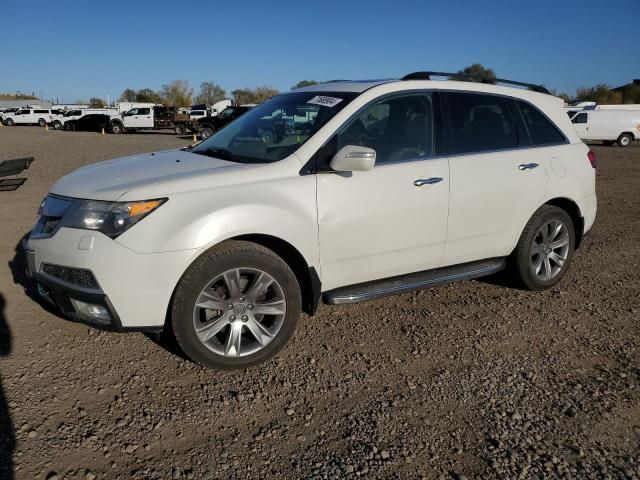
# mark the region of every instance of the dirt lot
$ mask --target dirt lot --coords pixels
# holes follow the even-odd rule
[[[639,478],[640,466],[640,145],[625,149],[594,146],[600,161],[598,173],[599,214],[594,232],[574,258],[572,269],[557,289],[533,294],[501,286],[499,281],[473,281],[353,306],[323,307],[314,318],[304,318],[291,344],[273,361],[247,371],[224,373],[206,370],[174,354],[170,345],[145,334],[104,333],[62,319],[30,299],[14,281],[10,265],[20,239],[32,226],[38,204],[56,178],[90,162],[122,155],[187,145],[189,140],[161,134],[119,136],[46,131],[33,127],[0,127],[0,159],[35,156],[26,184],[15,193],[0,192],[0,386],[0,478],[28,479],[163,478],[335,478],[363,476],[371,478]]]

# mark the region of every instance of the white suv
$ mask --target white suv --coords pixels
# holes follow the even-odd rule
[[[22,108],[6,118],[4,122],[6,126],[21,125],[38,125],[42,127],[50,123],[54,117],[57,117],[57,112],[52,113],[52,111],[48,109],[38,108]]]
[[[578,137],[562,107],[562,101],[531,85],[528,90],[470,82],[433,79],[436,74],[419,71],[400,80],[329,82],[288,92],[257,106],[203,142],[185,149],[130,156],[87,166],[60,179],[43,202],[27,246],[28,265],[42,295],[54,302],[71,319],[118,330],[171,330],[190,358],[217,369],[243,367],[271,358],[291,337],[302,310],[313,315],[321,299],[328,304],[352,303],[495,273],[507,267],[516,285],[533,290],[552,288],[566,273],[574,252],[596,219],[595,158]]]

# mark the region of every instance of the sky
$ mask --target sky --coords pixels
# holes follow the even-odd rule
[[[325,0],[321,2],[265,0],[178,2],[174,1],[26,1],[0,0],[0,92],[25,92],[68,103],[95,96],[115,100],[125,88],[158,88],[174,79],[186,79],[197,90],[201,81],[214,81],[227,90],[268,84],[284,92],[301,80],[393,78],[418,70],[457,71],[475,62],[494,69],[498,77],[535,83],[573,95],[578,87],[604,83],[618,87],[640,77],[640,0],[443,0],[343,1]]]

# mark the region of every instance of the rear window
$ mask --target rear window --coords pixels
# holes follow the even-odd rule
[[[509,100],[500,96],[469,93],[452,93],[446,93],[449,114],[452,139],[451,153],[456,154],[472,153],[513,148],[518,148],[519,144],[517,132],[509,108]]]
[[[518,105],[523,117],[531,138],[532,145],[537,146],[566,143],[566,138],[561,132],[542,112],[532,105],[526,102],[521,101],[517,101]]]

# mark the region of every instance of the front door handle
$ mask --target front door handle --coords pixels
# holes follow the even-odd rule
[[[519,170],[523,171],[525,170],[537,168],[540,165],[537,163],[529,163],[527,164],[521,164],[518,166]]]
[[[423,179],[418,179],[413,182],[414,185],[419,187],[419,186],[436,184],[440,182],[444,179],[440,177],[429,177],[431,178]]]

